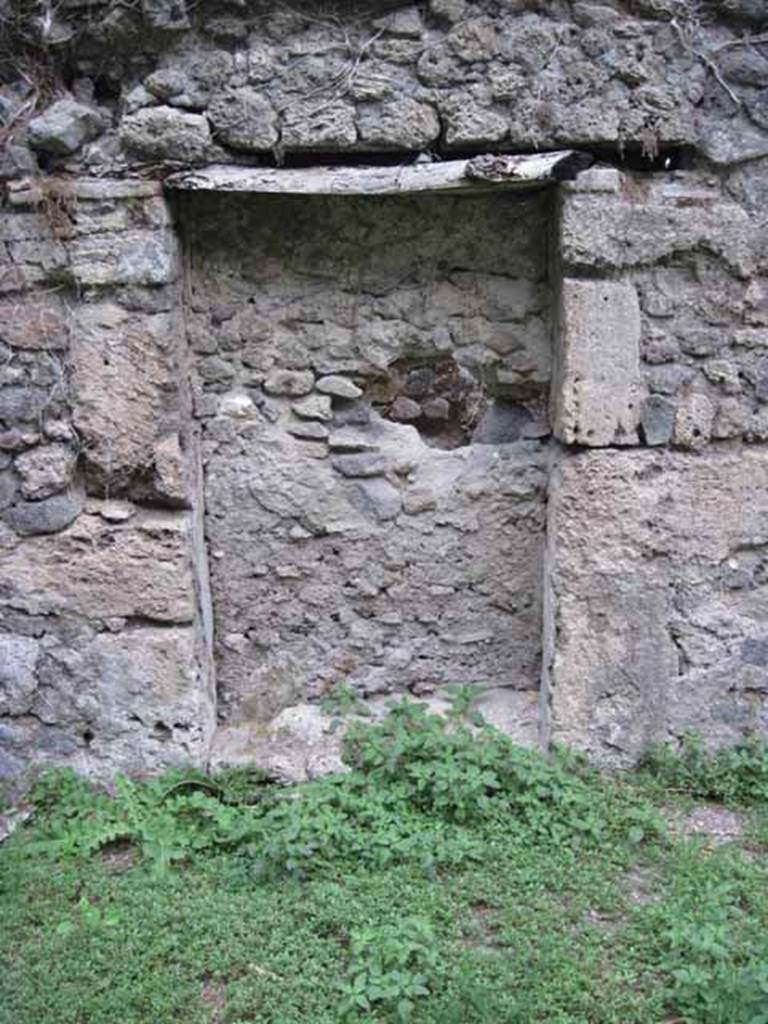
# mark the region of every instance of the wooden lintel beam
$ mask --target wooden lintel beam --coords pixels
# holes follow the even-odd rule
[[[417,193],[468,192],[514,187],[532,188],[569,178],[592,163],[590,155],[577,151],[568,150],[537,154],[515,155],[482,155],[470,159],[394,166],[348,166],[293,168],[276,168],[217,165],[175,174],[166,179],[165,186],[174,190],[299,195],[346,195],[367,196]]]

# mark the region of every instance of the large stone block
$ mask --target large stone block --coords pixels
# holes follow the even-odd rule
[[[656,263],[681,252],[696,252],[721,258],[736,275],[747,276],[753,268],[754,228],[746,211],[735,203],[717,199],[714,195],[686,195],[684,191],[666,201],[652,192],[643,195],[641,184],[636,184],[631,192],[622,197],[606,194],[565,193],[563,198],[560,223],[560,256],[567,272],[578,270],[596,270],[608,272]]]
[[[21,774],[27,766],[63,763],[95,778],[111,778],[116,771],[139,773],[179,764],[205,765],[215,722],[213,695],[200,656],[198,638],[193,627],[156,628],[143,626],[114,633],[83,630],[78,636],[56,635],[57,625],[49,619],[50,630],[41,640],[0,634],[0,775]],[[3,655],[9,655],[12,661],[4,666]]]
[[[92,512],[82,515],[62,532],[9,541],[0,551],[0,610],[5,606],[34,615],[67,614],[99,620],[132,619],[162,623],[192,623],[195,613],[195,598],[190,554],[192,525],[188,514],[167,512],[137,512],[125,522],[111,522],[98,513],[111,515],[110,503],[91,502]]]
[[[565,456],[554,471],[550,490],[544,676],[551,738],[587,751],[596,761],[631,764],[651,742],[677,739],[686,730],[698,729],[711,744],[732,743],[748,732],[768,729],[768,634],[766,630],[768,547],[768,455],[764,451],[710,452],[699,456],[655,450],[608,451]]]
[[[166,161],[174,164],[191,165],[202,163],[211,158],[215,150],[208,120],[200,114],[190,113],[166,106],[141,109],[122,118],[120,132],[121,140],[127,151],[138,159],[148,161]]]
[[[565,279],[561,286],[558,346],[552,396],[552,415],[554,435],[566,443],[596,447],[614,444],[636,444],[641,390],[639,361],[640,313],[637,295],[633,285],[617,282]]]
[[[177,436],[181,426],[180,372],[178,366],[181,323],[176,313],[133,314],[109,300],[80,306],[72,316],[71,381],[74,423],[83,442],[85,466],[99,484],[110,489],[112,494],[145,490],[154,497],[164,496],[175,504],[179,499],[179,487],[174,486],[168,494],[169,459],[176,450],[180,462],[181,452],[162,442]]]
[[[69,262],[68,271],[75,284],[82,286],[139,285],[153,286],[167,284],[176,280],[179,272],[177,240],[171,231],[164,230],[133,230],[116,233],[95,234],[74,239],[69,246]]]

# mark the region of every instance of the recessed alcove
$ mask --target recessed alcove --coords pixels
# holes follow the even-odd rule
[[[204,470],[205,532],[210,563],[219,716],[224,722],[267,722],[286,707],[320,699],[341,684],[365,697],[406,692],[430,698],[459,683],[493,689],[501,704],[526,691],[534,704],[541,673],[541,585],[544,539],[553,299],[548,274],[553,192],[542,188],[453,194],[334,196],[259,195],[207,191],[182,197],[187,271],[187,332]]]

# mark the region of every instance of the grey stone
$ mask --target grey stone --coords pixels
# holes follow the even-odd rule
[[[295,371],[279,369],[270,372],[264,382],[264,389],[268,394],[281,396],[298,397],[309,394],[315,385],[314,375],[309,371]]]
[[[667,444],[671,439],[674,431],[676,410],[675,403],[657,395],[653,395],[643,402],[640,417],[641,437],[645,444],[652,446]]]
[[[758,666],[763,668],[768,667],[768,637],[749,637],[744,640],[742,645],[741,652],[742,660],[749,664]]]
[[[754,377],[755,394],[758,399],[763,402],[768,401],[768,359],[765,358],[760,360],[755,368]],[[732,372],[736,372],[734,367]]]
[[[425,402],[423,406],[423,414],[427,419],[437,421],[443,421],[448,419],[450,415],[450,403],[444,398],[440,397],[436,397]]]
[[[113,234],[107,233],[89,235],[74,241],[69,248],[70,261],[68,269],[74,283],[83,286],[126,285],[162,285],[175,281],[179,271],[177,239],[170,231],[144,230],[132,230]]]
[[[482,144],[496,144],[503,141],[509,134],[509,121],[507,117],[491,109],[479,106],[470,96],[455,96],[442,104],[442,113],[445,126],[445,140],[447,145],[453,147]]]
[[[507,402],[496,400],[488,408],[479,422],[472,435],[472,442],[478,444],[500,444],[514,442],[520,440],[524,435],[525,428],[532,423],[533,417],[529,410],[522,406]]]
[[[711,436],[715,412],[713,405],[706,395],[696,392],[689,392],[682,397],[676,412],[673,441],[677,446],[694,450],[700,450],[706,445]]]
[[[741,390],[741,384],[738,367],[731,361],[724,359],[715,359],[706,363],[703,368],[704,375],[712,383],[719,386],[726,394],[738,394]],[[766,389],[764,397],[768,397],[768,389]],[[756,392],[760,398],[759,387]]]
[[[683,352],[696,356],[709,356],[718,352],[723,345],[723,332],[710,328],[697,327],[681,331],[678,335],[680,347]]]
[[[167,31],[183,31],[189,28],[190,24],[186,6],[186,0],[142,0],[142,7],[145,19],[151,27]]]
[[[226,360],[218,355],[213,355],[200,361],[197,368],[200,376],[203,380],[209,383],[218,382],[230,382],[235,375],[235,371],[232,365]]]
[[[0,180],[8,180],[35,175],[39,171],[36,157],[27,146],[16,144],[7,144],[0,154]]]
[[[147,91],[160,100],[168,100],[184,92],[189,86],[188,78],[182,71],[171,67],[172,68],[161,68],[147,76],[144,82]],[[136,109],[147,104],[139,103]]]
[[[30,711],[37,684],[35,669],[40,650],[40,643],[35,639],[19,636],[0,634],[0,715],[22,715]]]
[[[403,392],[407,397],[415,400],[419,400],[427,397],[430,393],[434,385],[435,379],[435,374],[433,370],[427,367],[423,367],[410,371],[407,376],[403,388]]]
[[[467,0],[430,0],[429,5],[430,12],[434,17],[444,19],[450,23],[453,23],[462,19],[467,11]]]
[[[0,419],[10,424],[17,421],[26,422],[31,422],[39,416],[47,403],[47,397],[44,391],[38,388],[27,388],[20,386],[0,387]]]
[[[649,391],[659,394],[673,396],[684,389],[695,378],[695,370],[687,366],[676,364],[672,365],[654,366],[646,374],[646,381]]]
[[[329,448],[341,451],[368,451],[377,450],[377,443],[375,439],[364,432],[351,427],[342,427],[331,431],[329,438]]]
[[[81,511],[82,501],[78,496],[71,494],[59,494],[39,501],[23,501],[10,508],[4,515],[5,522],[18,533],[25,535],[34,535],[54,533],[61,531],[71,524]]]
[[[345,150],[357,141],[357,132],[354,106],[343,101],[321,99],[312,101],[299,101],[292,105],[284,116],[281,137],[282,145],[291,150],[308,150],[338,147]]]
[[[756,48],[744,45],[724,50],[717,61],[721,73],[729,81],[748,86],[763,86],[768,85],[768,60]]]
[[[422,414],[422,409],[418,402],[403,395],[399,395],[390,408],[389,414],[392,419],[399,422],[411,422],[420,418]]]
[[[122,118],[120,129],[120,138],[127,151],[140,160],[159,161],[183,165],[194,165],[206,162],[211,158],[213,150],[209,122],[203,115],[184,112],[170,106],[158,106],[139,110]]]
[[[355,426],[365,426],[371,421],[371,410],[365,401],[344,401],[337,404],[333,410],[334,424],[340,427],[348,425]]]
[[[95,137],[103,128],[102,117],[98,112],[70,98],[66,98],[58,101],[29,123],[27,135],[30,146],[37,150],[57,155],[68,155],[73,153],[85,143]]]
[[[745,433],[748,423],[748,411],[739,400],[730,398],[719,401],[712,427],[712,437],[720,439],[738,437]]]
[[[354,454],[337,456],[332,459],[333,468],[342,475],[346,477],[370,477],[383,474],[387,471],[388,465],[387,459],[381,454],[366,453]]]
[[[383,30],[392,35],[407,38],[420,38],[424,30],[424,27],[419,10],[415,5],[395,12],[377,20],[373,23],[375,28]]]
[[[334,375],[327,375],[318,379],[315,385],[316,389],[322,393],[335,397],[350,400],[360,398],[363,394],[362,389],[345,377]]]
[[[10,469],[4,468],[0,470],[0,511],[9,507],[15,499],[19,489],[19,483],[17,475]]]
[[[222,396],[219,401],[217,411],[219,415],[231,417],[235,419],[253,419],[257,414],[257,408],[251,397],[247,394],[240,392],[232,392]]]
[[[392,147],[419,151],[427,148],[438,140],[441,128],[439,119],[433,107],[408,97],[404,97],[380,104],[361,107],[358,119],[358,125],[361,142],[377,147]]]
[[[753,249],[750,222],[746,211],[734,202],[713,202],[711,192],[701,199],[693,195],[685,201],[666,202],[647,197],[642,203],[628,201],[625,197],[575,193],[565,196],[561,214],[561,255],[566,268],[616,270],[659,262],[675,253],[704,250],[718,256],[739,275],[747,275],[753,266]]]
[[[28,430],[21,430],[15,427],[8,430],[0,431],[0,451],[21,451],[38,443],[40,439],[40,435],[34,431]]]
[[[332,421],[333,415],[330,396],[326,395],[310,395],[305,398],[293,403],[291,407],[292,411],[300,418],[328,422]]]
[[[211,769],[218,770],[229,767],[256,767],[261,769],[271,778],[286,784],[304,782],[319,776],[347,770],[342,760],[343,729],[333,726],[333,720],[324,714],[316,705],[298,704],[281,710],[266,726],[259,722],[246,722],[217,729],[213,741],[210,760]]]
[[[397,518],[402,508],[402,500],[400,492],[397,487],[380,477],[360,481],[353,484],[357,495],[353,500],[355,505],[367,513],[371,513],[380,521],[384,522]]]
[[[21,478],[21,492],[26,499],[38,499],[47,497],[64,489],[71,481],[75,469],[76,453],[66,444],[52,444],[45,446],[37,447],[21,454],[16,458],[15,466]]]
[[[311,440],[326,440],[329,435],[329,428],[323,423],[312,420],[306,420],[296,419],[288,424],[287,429],[289,433],[296,437]]]
[[[758,127],[768,131],[768,88],[762,90],[759,94],[746,100],[745,105],[750,118]]]
[[[216,140],[232,148],[248,151],[270,150],[278,140],[277,119],[275,110],[267,100],[251,87],[244,87],[225,91],[215,94],[211,99],[207,112]]]

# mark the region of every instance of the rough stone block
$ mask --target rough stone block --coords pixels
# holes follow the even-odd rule
[[[195,607],[190,552],[191,522],[185,513],[146,513],[135,515],[125,523],[108,522],[96,513],[84,514],[58,534],[19,540],[0,554],[0,576],[4,581],[0,602],[30,614],[74,614],[94,619],[117,618],[148,620],[161,623],[192,623]],[[44,506],[46,502],[28,503],[29,508]]]
[[[375,147],[394,147],[409,150],[425,150],[439,138],[441,128],[439,119],[433,107],[424,103],[420,103],[409,97],[405,97],[380,104],[361,107],[358,123],[361,141]]]
[[[70,483],[75,469],[76,454],[72,448],[64,444],[52,444],[37,447],[18,456],[15,462],[16,469],[21,477],[21,491],[25,498],[32,499],[45,498],[62,490]]]
[[[82,505],[82,496],[73,490],[69,493],[55,495],[42,500],[30,501],[20,501],[9,508],[3,517],[6,524],[21,535],[33,535],[54,534],[64,529],[72,523],[81,511]]]
[[[246,87],[234,90],[228,90],[215,95],[212,99],[208,109],[208,116],[217,140],[223,144],[232,148],[247,151],[257,151],[270,150],[278,140],[277,115],[271,104],[252,88]]]
[[[4,728],[0,717],[0,760],[13,758],[13,774],[22,773],[25,764],[65,764],[94,778],[111,779],[116,771],[143,773],[172,765],[205,765],[215,720],[212,691],[199,655],[198,639],[192,627],[155,628],[144,626],[116,633],[84,631],[78,636],[60,632],[61,620],[51,619],[47,635],[41,640],[0,636],[0,715],[12,714],[11,728]],[[3,654],[10,654],[10,671],[3,667]]]
[[[560,256],[567,271],[588,270],[612,271],[656,263],[674,254],[695,251],[721,258],[734,273],[746,277],[754,266],[754,229],[746,211],[736,203],[725,201],[703,201],[659,202],[651,194],[625,198],[616,196],[574,193],[564,195],[561,209],[560,232]]]
[[[342,760],[343,733],[315,705],[299,704],[280,711],[269,723],[250,722],[218,729],[211,750],[210,765],[213,770],[235,767],[257,767],[266,772],[269,777],[286,784],[302,782],[324,775],[347,770]]]
[[[145,316],[130,313],[109,300],[80,306],[73,317],[71,349],[71,382],[74,410],[74,424],[84,444],[86,467],[115,492],[130,486],[136,477],[150,479],[156,458],[155,445],[157,440],[179,429],[180,405],[176,347],[182,326],[175,314],[162,313]]]
[[[661,450],[587,452],[565,456],[554,472],[550,485],[545,633],[545,685],[551,738],[587,751],[596,761],[624,764],[634,763],[650,743],[675,739],[687,730],[698,729],[710,744],[734,743],[751,729],[765,730],[768,673],[750,654],[766,636],[765,613],[768,589],[762,569],[768,557],[768,455],[765,451],[721,452],[710,450],[698,456]]]
[[[103,124],[102,118],[97,111],[70,98],[65,98],[58,101],[29,123],[28,130],[29,144],[35,149],[47,153],[59,155],[67,155],[73,153],[87,141],[95,137],[101,129]]]
[[[566,279],[562,282],[558,346],[552,396],[553,428],[556,437],[566,443],[593,446],[636,443],[640,393],[639,355],[640,317],[637,295],[631,284],[602,281]]]
[[[190,24],[185,0],[142,0],[142,8],[145,19],[151,27],[166,31],[180,31],[188,29]]]
[[[207,118],[199,114],[188,113],[169,106],[143,108],[122,118],[120,129],[121,140],[128,153],[145,161],[162,161],[185,166],[201,164],[211,159],[214,147]]]
[[[641,440],[650,447],[665,444],[671,440],[675,425],[676,407],[674,403],[658,395],[652,395],[643,403],[640,416]]]
[[[50,301],[44,304],[38,302],[24,303],[0,303],[0,340],[14,348],[34,350],[57,351],[66,349],[68,341],[68,330],[65,316],[61,307]]]
[[[354,106],[342,101],[303,101],[292,104],[284,116],[281,135],[281,142],[288,150],[308,150],[338,147],[345,150],[356,143],[357,137]]]
[[[172,232],[165,230],[134,230],[113,234],[98,234],[75,239],[69,246],[70,259],[68,272],[76,284],[87,286],[125,285],[161,285],[173,282],[178,277],[178,244]]]

